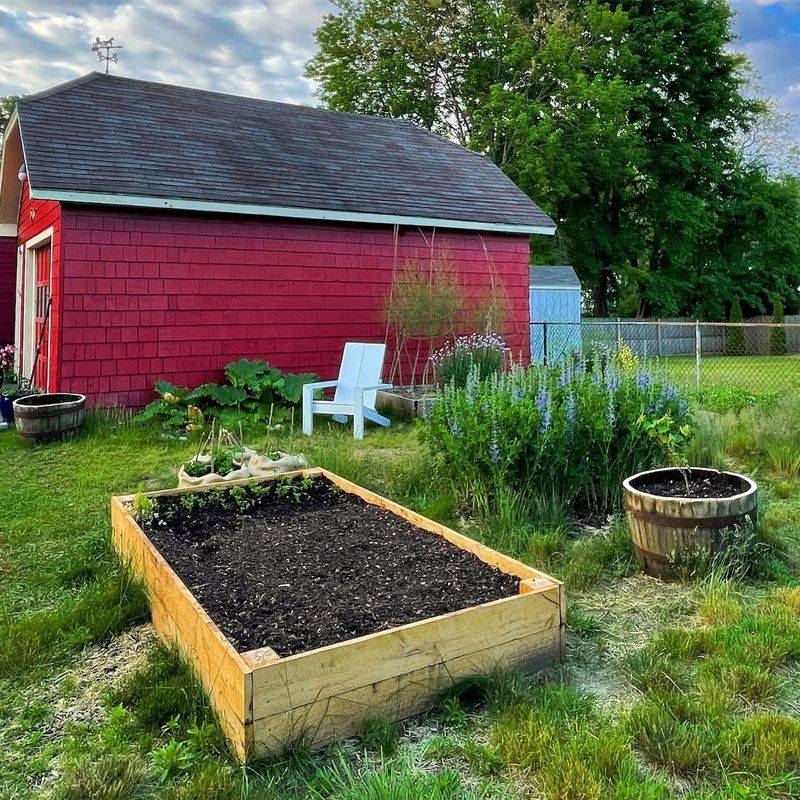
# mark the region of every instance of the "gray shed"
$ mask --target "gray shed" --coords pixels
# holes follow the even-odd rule
[[[530,267],[529,293],[531,329],[531,362],[535,364],[552,363],[580,347],[581,284],[572,266],[543,266],[535,265]]]

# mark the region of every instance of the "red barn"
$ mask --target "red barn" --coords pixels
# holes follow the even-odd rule
[[[384,297],[403,262],[445,257],[470,303],[478,303],[492,286],[502,285],[509,302],[505,335],[514,353],[528,353],[528,274],[530,234],[553,234],[555,224],[490,161],[407,122],[256,100],[94,73],[20,100],[5,133],[0,170],[0,341],[15,339],[21,371],[43,389],[86,393],[94,404],[140,405],[149,400],[158,377],[189,386],[220,379],[224,364],[241,357],[262,358],[287,371],[315,371],[325,378],[335,376],[344,342],[385,340]]]

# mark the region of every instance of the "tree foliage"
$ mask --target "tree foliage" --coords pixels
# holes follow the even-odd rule
[[[762,313],[776,294],[790,309],[797,307],[796,275],[800,272],[800,190],[796,179],[780,176],[764,154],[775,148],[778,124],[772,104],[753,97],[747,61],[733,50],[732,12],[725,0],[338,0],[338,12],[327,16],[317,31],[318,51],[307,67],[308,75],[319,82],[321,99],[331,108],[405,118],[488,155],[559,223],[554,241],[535,240],[536,258],[573,262],[598,314],[689,314],[720,320],[735,296]]]
[[[772,328],[770,338],[770,355],[779,356],[787,355],[787,332],[784,325],[785,319],[783,305],[780,299],[776,298],[773,305],[773,315],[772,322],[783,327]]]

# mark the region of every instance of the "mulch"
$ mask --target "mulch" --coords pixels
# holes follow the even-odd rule
[[[715,472],[692,470],[676,470],[668,472],[659,473],[639,479],[634,484],[635,488],[641,491],[658,496],[674,498],[727,498],[741,493],[747,490],[740,479],[723,472]]]

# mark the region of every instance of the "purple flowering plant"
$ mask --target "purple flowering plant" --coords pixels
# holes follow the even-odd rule
[[[472,368],[477,367],[478,380],[483,380],[503,369],[510,350],[501,336],[494,333],[474,333],[456,338],[431,354],[428,362],[433,369],[437,384],[443,385],[452,384],[458,387],[465,387]]]
[[[478,381],[474,365],[467,389],[452,382],[441,390],[423,430],[427,442],[467,504],[475,486],[482,486],[489,496],[507,488],[523,495],[535,494],[557,498],[565,504],[595,510],[608,510],[619,506],[622,480],[632,473],[671,461],[690,433],[688,405],[680,389],[641,363],[635,371],[617,363],[613,353],[597,352],[549,366],[513,367]]]

